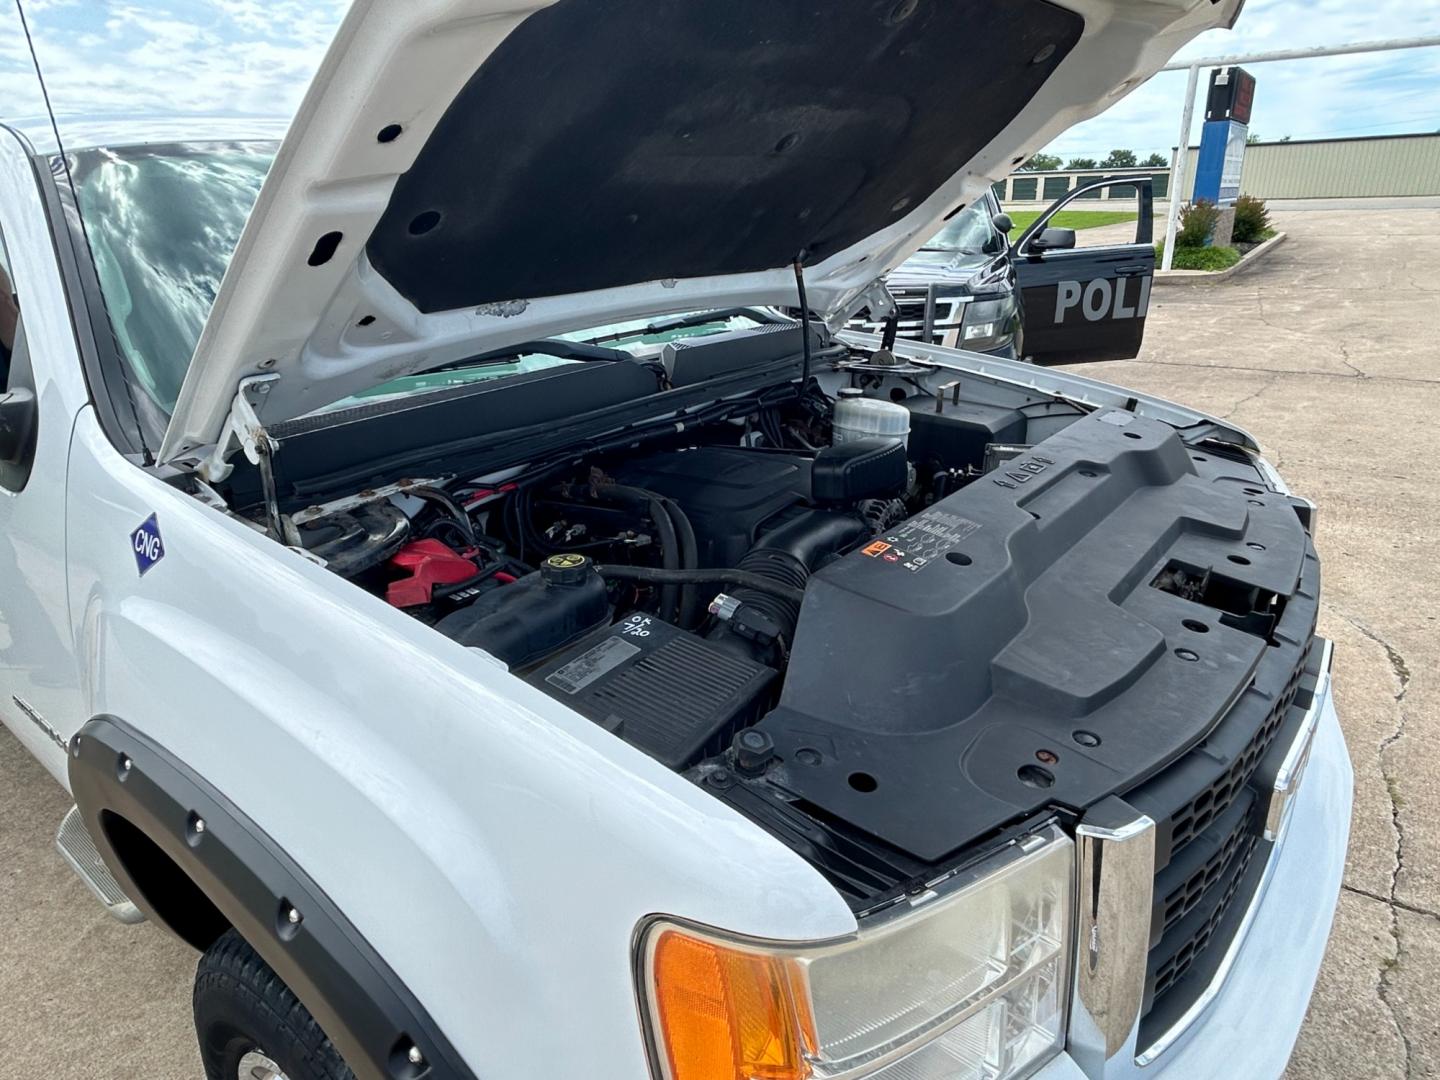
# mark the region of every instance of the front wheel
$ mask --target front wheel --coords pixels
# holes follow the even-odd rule
[[[261,957],[232,929],[220,937],[200,958],[195,981],[192,1007],[206,1080],[354,1080],[354,1076],[307,1009]]]

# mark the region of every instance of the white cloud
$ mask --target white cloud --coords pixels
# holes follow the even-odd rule
[[[348,4],[348,0],[275,0],[148,0],[143,4],[118,0],[27,0],[25,7],[51,99],[64,130],[79,121],[105,117],[152,118],[179,114],[287,118],[294,112]],[[13,13],[0,12],[0,83],[7,118],[44,116],[29,54]]]
[[[65,125],[76,118],[153,117],[177,114],[289,117],[294,111],[345,10],[345,0],[33,0],[25,3],[53,102]],[[1265,138],[1298,138],[1440,129],[1440,47],[1428,50],[1254,66],[1259,83],[1252,129]],[[1234,31],[1210,31],[1183,50],[1184,58],[1440,32],[1440,4],[1397,0],[1250,0]],[[1115,147],[1167,154],[1177,139],[1184,73],[1159,75],[1102,115],[1063,134],[1049,149],[1062,156],[1102,156]],[[1,0],[0,85],[7,117],[44,115],[24,40]]]
[[[1440,130],[1440,48],[1251,65],[1258,84],[1251,130],[1267,140],[1289,135],[1295,139]],[[1409,0],[1373,0],[1361,5],[1348,0],[1249,0],[1234,31],[1214,30],[1198,38],[1178,54],[1179,60],[1426,35],[1440,35],[1440,4],[1417,5]],[[1167,154],[1177,141],[1186,79],[1184,72],[1160,74],[1104,114],[1067,131],[1047,149],[1062,156],[1101,156],[1116,147],[1134,148],[1142,157],[1156,151]],[[1198,107],[1190,141],[1198,141],[1202,118]],[[1201,95],[1209,73],[1201,70]]]

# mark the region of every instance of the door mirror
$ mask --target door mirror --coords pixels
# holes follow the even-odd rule
[[[18,464],[27,461],[33,449],[37,407],[34,394],[28,389],[16,388],[0,397],[0,461]]]
[[[1008,213],[998,212],[992,216],[991,222],[994,228],[1003,235],[1007,235],[1013,230],[1014,226],[1013,220]]]
[[[1041,252],[1053,250],[1067,250],[1075,248],[1077,242],[1075,230],[1066,228],[1046,227],[1038,235],[1032,238],[1029,244],[1029,250],[1033,252]]]

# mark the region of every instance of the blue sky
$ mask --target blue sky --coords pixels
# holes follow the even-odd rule
[[[1253,65],[1248,69],[1258,80],[1251,131],[1264,139],[1342,137],[1440,130],[1440,47],[1417,50]],[[1199,37],[1175,57],[1179,60],[1393,38],[1440,35],[1440,5],[1430,0],[1248,0],[1234,31],[1216,30]],[[1131,148],[1143,158],[1153,151],[1167,155],[1178,139],[1186,76],[1184,72],[1159,74],[1105,113],[1067,131],[1047,149],[1066,158],[1079,155],[1101,158],[1113,148]],[[1202,118],[1197,106],[1191,141],[1198,143]],[[1208,72],[1201,71],[1201,94]]]
[[[141,3],[112,0],[25,0],[24,4],[53,104],[61,118],[62,134],[81,117],[159,115],[185,113],[224,116],[291,116],[348,5],[347,0],[145,0]],[[33,100],[29,56],[22,36],[9,32],[13,16],[5,15],[6,34],[0,34],[0,93],[8,118],[27,111],[17,103]]]
[[[287,116],[294,110],[347,4],[342,0],[24,0],[50,90],[65,129],[79,126],[81,116],[187,113],[239,116]],[[1408,52],[1259,65],[1253,69],[1259,81],[1252,130],[1266,138],[1303,138],[1440,130],[1440,47]],[[1440,4],[1413,0],[1250,0],[1235,30],[1209,32],[1181,53],[1182,58],[1424,34],[1440,34]],[[1184,73],[1158,75],[1104,114],[1065,133],[1048,149],[1063,156],[1101,156],[1115,147],[1167,154],[1177,137]],[[0,95],[7,117],[44,115],[33,88],[23,37],[0,33]]]

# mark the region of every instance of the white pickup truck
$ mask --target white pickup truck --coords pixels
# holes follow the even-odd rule
[[[1196,33],[1235,18],[1240,0],[836,0],[824,5],[684,0],[359,0],[349,14],[281,144],[196,128],[180,140],[114,136],[41,148],[0,130],[5,395],[0,400],[3,720],[75,799],[59,847],[117,916],[148,919],[199,950],[194,1018],[210,1080],[534,1080],[896,1080],[1273,1077],[1284,1068],[1321,960],[1344,858],[1352,786],[1320,638],[1313,505],[1290,494],[1245,433],[1188,409],[1056,370],[843,331],[854,311],[887,307],[877,280],[1016,163],[1143,80]],[[1036,253],[1058,285],[1084,291],[1058,250]]]

